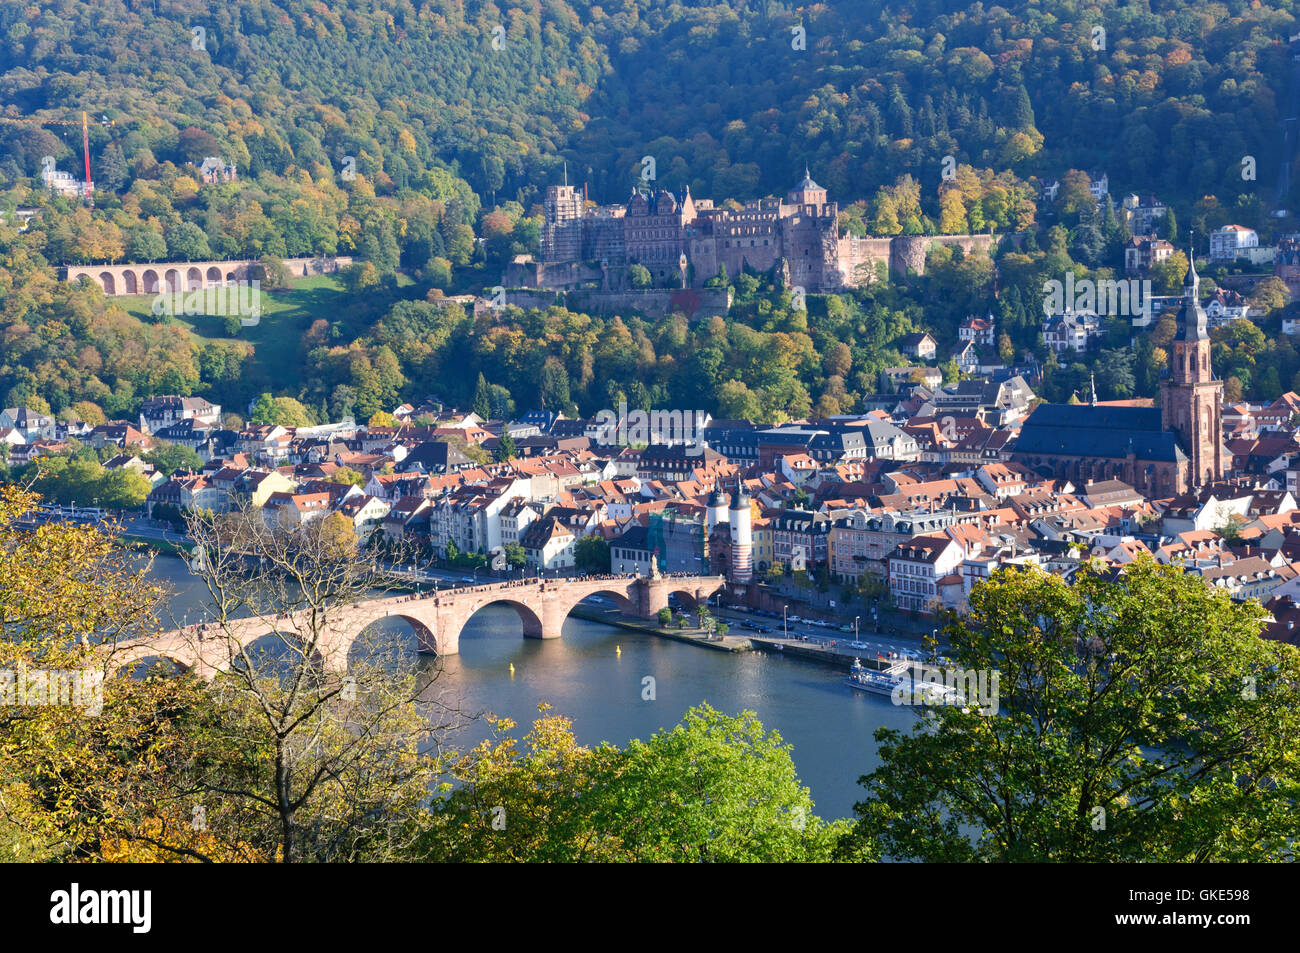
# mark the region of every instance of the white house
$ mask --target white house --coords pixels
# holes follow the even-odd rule
[[[148,398],[143,402],[139,416],[139,425],[143,433],[152,434],[185,420],[193,420],[200,424],[215,427],[221,424],[221,406],[213,404],[201,397],[187,397],[175,395],[163,395]]]
[[[933,607],[939,600],[939,581],[950,575],[963,563],[965,553],[961,545],[945,534],[939,533],[931,535],[923,535],[898,544],[888,557],[889,584],[894,604],[900,608],[925,611]]]
[[[984,346],[993,346],[995,342],[995,320],[990,313],[987,317],[972,315],[963,320],[958,329],[959,340],[965,342],[972,342],[977,345]]]
[[[1238,225],[1227,225],[1212,232],[1210,239],[1210,259],[1216,262],[1231,262],[1244,255],[1240,254],[1243,249],[1257,248],[1259,244],[1257,231]]]
[[[1063,313],[1049,316],[1044,321],[1042,327],[1042,336],[1045,344],[1058,354],[1069,352],[1081,353],[1087,350],[1090,340],[1101,333],[1100,320],[1096,312],[1067,310]]]
[[[564,570],[574,566],[576,537],[558,518],[547,516],[531,524],[523,533],[521,541],[529,567],[540,570]]]
[[[55,438],[56,421],[51,417],[23,407],[0,409],[0,431],[11,429],[15,430],[24,438],[23,442]]]

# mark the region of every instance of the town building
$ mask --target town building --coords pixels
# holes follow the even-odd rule
[[[981,347],[992,347],[995,343],[995,319],[991,313],[983,317],[975,315],[969,316],[962,321],[958,329],[958,339],[963,342],[969,342]]]
[[[925,612],[934,610],[941,604],[939,582],[959,570],[966,555],[961,545],[944,534],[919,536],[897,546],[888,557],[889,586],[892,600],[897,608]]]
[[[1086,352],[1091,341],[1101,334],[1100,318],[1095,312],[1069,310],[1059,314],[1049,315],[1045,317],[1041,328],[1043,343],[1058,354]]]
[[[1157,223],[1163,220],[1168,212],[1168,207],[1153,196],[1130,193],[1122,199],[1120,212],[1131,235],[1147,235],[1154,231]]]
[[[1238,225],[1227,225],[1210,233],[1210,261],[1218,263],[1230,263],[1241,257],[1246,249],[1258,248],[1259,244],[1257,231]]]
[[[1203,483],[1222,480],[1229,461],[1222,442],[1221,415],[1221,383],[1212,377],[1206,313],[1198,298],[1200,281],[1192,264],[1185,279],[1183,304],[1179,311],[1177,336],[1169,348],[1170,377],[1162,385],[1161,408],[1097,404],[1041,404],[1023,424],[1011,458],[1039,473],[1082,485],[1089,480],[1120,479],[1153,500],[1177,495]]]

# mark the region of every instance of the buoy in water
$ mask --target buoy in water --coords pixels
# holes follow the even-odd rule
[[[616,645],[616,656],[621,657],[621,645]]]
[[[509,670],[512,677],[516,669],[512,661],[510,664],[509,662]]]

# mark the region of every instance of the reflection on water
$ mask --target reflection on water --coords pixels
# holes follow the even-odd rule
[[[607,741],[621,745],[677,724],[686,710],[704,700],[727,714],[753,709],[767,729],[776,729],[793,749],[793,759],[823,817],[848,816],[861,791],[855,780],[876,765],[874,730],[881,725],[906,728],[915,718],[909,709],[892,705],[888,698],[852,691],[839,671],[788,658],[752,653],[730,655],[575,618],[567,620],[560,640],[524,640],[518,616],[511,608],[500,605],[487,607],[470,620],[460,638],[460,655],[441,658],[420,655],[418,668],[441,704],[468,713],[490,712],[513,719],[524,730],[538,716],[537,705],[543,701],[573,720],[577,738],[586,745]],[[160,557],[155,564],[156,575],[177,590],[171,608],[177,618],[198,619],[203,597],[180,558]],[[368,629],[366,634],[403,643],[413,653],[414,637],[404,622],[385,619]],[[456,741],[467,747],[488,737],[487,725],[479,718],[457,733]],[[654,677],[655,699],[643,701],[643,678]]]

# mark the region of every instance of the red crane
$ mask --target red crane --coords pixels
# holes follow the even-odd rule
[[[0,122],[17,123],[29,123],[39,125],[81,125],[83,134],[83,152],[85,171],[85,178],[83,200],[89,205],[93,204],[93,184],[91,176],[91,170],[89,149],[88,118],[87,114],[84,110],[80,120],[58,120],[33,117],[18,118],[0,117]],[[100,122],[107,127],[111,127],[114,123],[106,117]]]
[[[82,115],[83,145],[85,169],[85,200],[88,205],[93,205],[93,188],[90,163],[87,114],[83,110]]]

